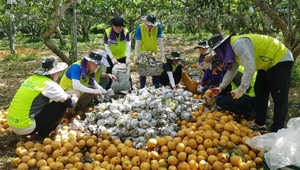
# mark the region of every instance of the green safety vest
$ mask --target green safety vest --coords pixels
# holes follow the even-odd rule
[[[115,59],[119,59],[124,57],[125,55],[126,57],[126,40],[124,41],[120,41],[120,37],[122,36],[119,35],[116,40],[117,40],[117,44],[109,44],[109,47]],[[110,31],[114,28],[108,28],[104,31],[106,31],[106,34],[109,38]],[[123,27],[125,35],[125,37],[128,32],[128,29],[124,28]]]
[[[256,79],[257,72],[254,72],[254,74],[252,78],[251,82],[248,89],[245,93],[247,95],[251,97],[255,97],[254,86]],[[238,74],[242,74],[244,70],[244,67],[240,65],[238,69]],[[236,84],[233,82],[231,84],[232,90],[234,90],[238,88]],[[239,79],[241,78],[240,76]],[[241,81],[240,79],[239,81]]]
[[[34,120],[34,116],[35,118],[48,103],[49,103],[50,99],[42,95],[42,93],[41,93],[46,86],[47,82],[52,82],[53,80],[48,77],[36,74],[34,74],[27,79],[22,83],[20,88],[15,95],[11,103],[8,111],[7,120],[9,125],[15,128],[19,128],[21,129],[29,127],[33,124]]]
[[[288,50],[283,44],[276,39],[265,35],[253,34],[244,34],[246,35],[232,36],[230,42],[232,46],[236,41],[237,40],[241,38],[249,38],[252,42],[254,50],[255,63],[257,71],[258,70],[267,70],[278,63],[285,55]],[[235,57],[236,61],[240,64],[241,64],[240,60],[236,55]]]
[[[158,27],[153,27],[151,32],[147,31],[147,28],[145,24],[144,23],[140,25],[141,31],[141,43],[139,48],[139,52],[143,52],[143,51],[147,52],[148,51],[152,51],[156,53],[157,55],[158,51],[157,46],[157,41]]]
[[[78,61],[74,63],[66,69],[66,70],[61,78],[60,82],[60,86],[66,91],[68,90],[72,90],[73,89],[72,80],[67,77],[66,74],[67,70],[73,65],[79,65],[81,68],[81,60]],[[80,79],[80,83],[87,87],[89,86],[89,82],[90,76],[93,72],[89,72],[84,80],[81,76]],[[94,79],[96,77],[95,75]]]

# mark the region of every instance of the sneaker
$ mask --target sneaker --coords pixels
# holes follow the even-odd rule
[[[255,131],[263,132],[267,132],[267,130],[268,130],[266,125],[262,125],[262,126],[255,124],[257,123],[253,123],[249,125],[248,124],[248,128],[249,128]]]

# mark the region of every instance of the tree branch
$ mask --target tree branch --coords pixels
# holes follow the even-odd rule
[[[274,11],[268,3],[262,0],[252,0],[252,2],[258,6],[261,10],[275,22],[277,26],[281,31],[283,35],[283,43],[289,47],[290,47],[292,38],[290,33],[288,27],[287,23],[282,19],[280,17],[276,11]]]

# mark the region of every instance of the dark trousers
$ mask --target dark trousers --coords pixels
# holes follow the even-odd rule
[[[159,79],[160,84],[162,84],[164,86],[170,85],[169,77],[168,76],[165,70],[160,76]],[[175,80],[175,86],[177,83],[178,85],[180,81],[182,76],[182,72],[181,69],[177,69],[173,74],[174,82]]]
[[[159,76],[152,76],[152,82],[155,87],[155,88],[159,88]],[[146,76],[140,76],[140,88],[144,88],[146,84]]]
[[[254,88],[255,88],[256,100],[256,105],[255,109],[256,113],[255,117],[255,121],[258,125],[262,125],[266,124],[266,120],[268,104],[269,95],[271,94],[274,104],[274,110],[273,123],[269,130],[272,132],[276,132],[280,129],[284,127],[287,115],[288,107],[288,90],[289,90],[291,74],[293,63],[291,60],[286,62],[281,62],[277,64],[271,68],[267,71],[262,70],[258,70],[257,74],[256,81]]]
[[[112,74],[112,71],[114,64],[113,64],[111,59],[109,58],[111,57],[107,57],[108,62],[110,66],[108,68],[107,66],[106,73]],[[121,63],[126,63],[126,57],[122,57],[122,58],[116,60]],[[110,78],[108,83],[109,84],[107,84],[105,89],[107,90],[111,87],[112,81]],[[129,80],[132,88],[132,80],[130,75]]]
[[[40,113],[35,117],[36,125],[34,132],[37,132],[38,135],[42,137],[46,137],[54,130],[55,130],[61,121],[66,111],[67,107],[64,103],[59,102],[55,102],[53,101],[44,107]]]
[[[237,99],[233,99],[231,95],[229,94],[221,94],[223,95],[219,95],[215,98],[217,106],[221,107],[221,108],[232,112],[240,115],[251,116],[252,111],[253,112],[255,104],[255,97],[251,97],[247,95],[244,94],[241,98]]]

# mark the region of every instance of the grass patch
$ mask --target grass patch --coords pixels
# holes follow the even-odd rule
[[[24,62],[33,61],[37,59],[39,57],[34,54],[10,54],[6,56],[5,56],[3,60],[5,62]]]
[[[291,79],[291,85],[294,87],[296,87],[300,85],[300,60],[298,59],[297,59],[294,64],[293,67]]]

